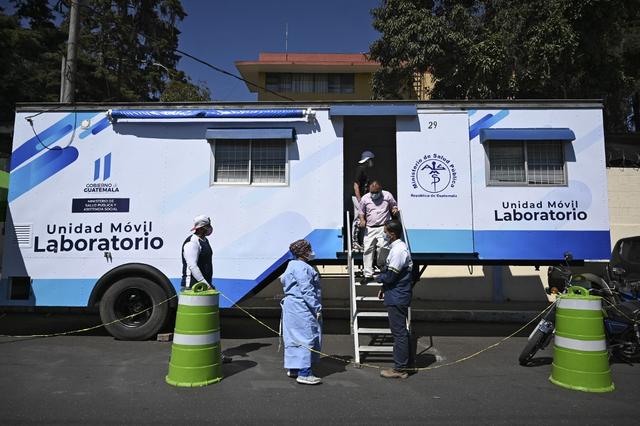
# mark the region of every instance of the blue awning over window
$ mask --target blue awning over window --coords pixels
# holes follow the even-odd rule
[[[334,117],[335,116],[417,116],[417,109],[415,105],[393,104],[383,104],[381,105],[338,105],[330,107],[330,116]]]
[[[206,129],[206,139],[294,139],[295,133],[293,128],[222,128],[218,129]]]
[[[488,141],[512,141],[516,140],[539,141],[552,140],[567,141],[571,141],[575,140],[575,134],[571,129],[567,128],[504,128],[498,129],[490,128],[480,129],[480,139],[481,143]]]
[[[109,110],[108,115],[112,120],[125,119],[134,119],[138,120],[153,119],[192,119],[215,118],[255,118],[259,119],[266,118],[303,118],[308,112],[302,109],[197,109],[177,109],[173,110],[167,109],[165,110]]]

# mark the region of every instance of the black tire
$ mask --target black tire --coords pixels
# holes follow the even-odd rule
[[[162,288],[154,282],[148,279],[140,277],[123,278],[116,282],[107,289],[100,302],[100,314],[102,322],[106,324],[105,328],[114,337],[121,340],[146,340],[157,334],[166,322],[169,316],[170,311],[168,303],[158,304],[169,297]],[[139,312],[142,314],[129,318],[126,317]],[[114,323],[118,319],[122,320]]]
[[[619,347],[614,350],[614,356],[626,363],[636,363],[640,361],[640,344],[636,343],[635,333],[633,329],[629,329],[615,342],[624,345]]]
[[[527,365],[540,348],[544,341],[546,337],[544,333],[538,329],[537,329],[528,341],[526,346],[522,351],[519,357],[519,364],[523,366]]]

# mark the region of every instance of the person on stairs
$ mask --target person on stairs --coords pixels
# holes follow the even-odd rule
[[[373,278],[374,251],[376,255],[376,262],[379,268],[384,264],[385,254],[388,249],[383,239],[384,232],[383,231],[384,224],[397,215],[398,209],[396,201],[391,193],[382,189],[382,186],[378,180],[373,180],[370,184],[368,193],[363,196],[360,203],[360,211],[359,226],[365,228],[363,260],[363,268],[364,276],[362,280],[363,283],[370,282]]]
[[[409,250],[404,242],[400,239],[402,235],[402,226],[399,221],[393,220],[386,223],[384,227],[384,237],[390,245],[390,251],[385,261],[383,271],[376,277],[376,281],[382,283],[382,288],[377,296],[383,300],[388,312],[389,326],[394,339],[393,350],[394,368],[382,370],[379,374],[385,378],[408,378],[407,370],[410,366],[412,359],[411,341],[408,326],[408,313],[412,297],[413,275],[412,271],[413,265]]]

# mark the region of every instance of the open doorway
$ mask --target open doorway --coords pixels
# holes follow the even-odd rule
[[[384,190],[390,191],[397,200],[397,175],[396,152],[396,116],[345,116],[344,121],[344,139],[343,143],[344,155],[344,194],[343,205],[352,212],[352,204],[353,186],[356,170],[361,153],[366,150],[372,151],[375,155],[373,168],[370,174],[371,178],[380,181]]]

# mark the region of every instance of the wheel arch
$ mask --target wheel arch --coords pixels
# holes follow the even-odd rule
[[[154,282],[158,285],[166,292],[169,297],[176,294],[175,289],[166,275],[156,268],[148,264],[136,263],[128,263],[116,267],[104,274],[96,283],[90,295],[88,303],[89,308],[98,306],[104,294],[111,285],[123,278],[136,277],[146,278]],[[169,301],[169,306],[174,309],[177,305],[177,297]]]

